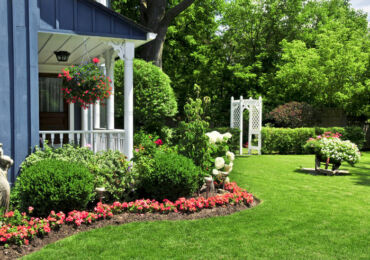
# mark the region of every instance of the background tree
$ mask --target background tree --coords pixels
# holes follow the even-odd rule
[[[150,29],[155,33],[158,33],[156,39],[144,45],[140,52],[140,57],[148,61],[152,61],[157,66],[162,67],[162,56],[163,48],[168,28],[173,20],[177,16],[192,4],[196,0],[184,0],[180,1],[176,0],[157,0],[153,1],[149,0],[112,0],[111,5],[114,10],[139,22],[143,25]]]

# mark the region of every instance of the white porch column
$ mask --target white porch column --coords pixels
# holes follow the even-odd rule
[[[70,104],[69,105],[69,130],[71,131],[75,130],[74,117],[74,111],[75,113],[74,109],[75,105],[72,103]]]
[[[133,156],[133,136],[134,132],[133,117],[134,102],[133,87],[133,67],[134,51],[135,47],[133,42],[125,42],[124,45],[124,117],[125,139],[125,151],[129,161]]]
[[[81,108],[81,130],[86,131],[88,131],[88,109],[85,109]],[[82,147],[86,146],[87,142],[86,144],[87,135],[86,134],[82,134],[81,139],[81,145]]]
[[[94,110],[93,108],[94,114],[94,124],[93,128],[96,129],[100,128],[100,101],[96,101],[96,103],[94,105]]]
[[[107,100],[107,128],[108,130],[112,130],[115,128],[114,123],[114,50],[112,49],[108,49],[104,54],[105,63],[106,69],[106,75],[112,80],[111,85],[112,89],[110,97]]]

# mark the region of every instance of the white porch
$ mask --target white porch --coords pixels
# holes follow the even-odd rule
[[[95,57],[100,59],[99,65],[104,69],[106,74],[112,81],[112,94],[106,101],[106,107],[103,114],[99,101],[88,109],[82,109],[78,113],[79,107],[75,104],[68,104],[68,129],[49,129],[40,131],[40,138],[44,143],[47,139],[50,145],[54,147],[59,147],[66,143],[90,147],[95,152],[106,150],[117,150],[125,154],[129,160],[133,155],[133,69],[134,49],[139,46],[155,38],[155,35],[148,33],[146,41],[140,40],[110,38],[106,37],[75,35],[77,34],[60,34],[44,32],[40,32],[38,37],[39,69],[39,73],[56,74],[60,73],[64,67],[71,65],[78,65]],[[116,129],[114,121],[114,61],[117,56],[125,62],[124,73],[124,129]],[[54,53],[56,51],[66,51],[71,53],[67,62],[58,62]],[[102,125],[101,118],[104,118],[104,126]],[[81,127],[76,126],[76,120],[79,126]]]

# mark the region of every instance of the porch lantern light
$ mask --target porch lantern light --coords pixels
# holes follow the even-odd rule
[[[64,62],[68,61],[68,59],[70,55],[70,53],[66,51],[55,51],[54,54],[55,54],[58,61],[59,62]]]

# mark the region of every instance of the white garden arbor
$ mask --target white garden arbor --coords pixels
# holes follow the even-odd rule
[[[256,99],[248,98],[250,99],[243,99],[243,96],[240,96],[240,100],[234,100],[234,97],[231,97],[231,103],[230,126],[232,128],[240,128],[240,155],[242,155],[243,141],[243,111],[248,108],[249,114],[249,120],[248,143],[248,153],[251,154],[252,150],[257,150],[259,155],[261,152],[261,140],[262,118],[262,98]],[[257,137],[258,141],[258,146],[252,146],[253,135]]]

